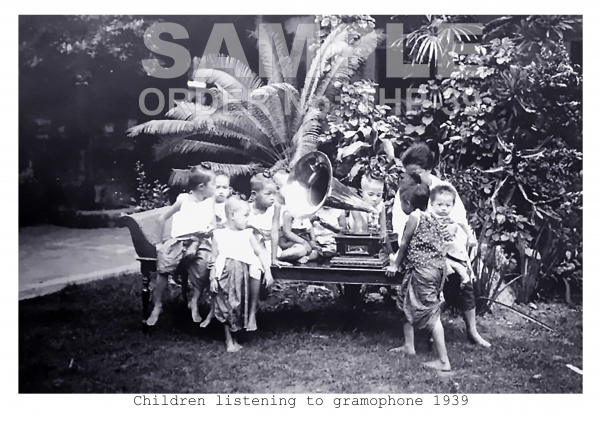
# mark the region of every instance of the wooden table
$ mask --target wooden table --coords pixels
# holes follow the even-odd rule
[[[306,264],[297,264],[289,266],[276,267],[272,267],[271,270],[274,280],[283,282],[300,281],[324,283],[363,284],[386,285],[399,284],[399,276],[391,277],[386,277],[384,269],[355,268],[341,267],[332,267],[327,260],[323,263],[310,262]]]

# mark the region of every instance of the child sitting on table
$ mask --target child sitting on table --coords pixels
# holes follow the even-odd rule
[[[311,219],[314,229],[316,243],[321,248],[323,255],[330,257],[335,255],[337,251],[337,246],[335,238],[335,235],[346,231],[347,227],[346,212],[340,209],[331,208],[327,206],[322,206]]]
[[[367,172],[361,179],[361,186],[360,195],[365,201],[376,209],[376,212],[351,211],[348,223],[351,231],[357,233],[379,233],[388,251],[392,252],[391,243],[387,236],[386,213],[385,205],[383,201],[384,185],[384,181]]]
[[[263,271],[265,282],[268,287],[274,282],[270,269],[270,262],[268,253],[261,245],[252,228],[248,228],[248,220],[250,213],[250,207],[248,203],[236,196],[232,196],[225,202],[225,211],[227,218],[226,228],[215,230],[212,243],[212,254],[215,259],[215,263],[210,273],[210,289],[214,293],[213,300],[214,316],[221,322],[225,324],[225,333],[227,352],[235,352],[242,348],[230,333],[245,329],[251,331],[256,329],[256,323],[255,316],[250,313],[248,306],[250,286],[259,283]]]
[[[214,173],[210,170],[197,167],[190,170],[189,184],[192,189],[189,193],[183,193],[178,196],[176,201],[159,219],[160,235],[164,230],[165,222],[177,212],[177,220],[172,222],[171,237],[166,242],[157,244],[157,271],[156,284],[152,294],[154,307],[146,323],[149,327],[155,325],[162,310],[162,294],[167,284],[169,276],[173,274],[181,264],[187,268],[189,278],[192,284],[193,295],[189,305],[194,322],[200,322],[201,318],[198,311],[198,302],[202,288],[208,284],[208,268],[210,260],[210,240],[211,232],[215,225],[214,202],[212,197],[214,192]]]
[[[310,218],[294,218],[286,208],[283,190],[289,175],[286,171],[280,170],[273,175],[273,180],[276,184],[278,191],[276,198],[277,202],[281,205],[281,227],[278,239],[278,244],[282,251],[278,258],[283,261],[303,263],[316,259],[321,255],[321,251],[316,242],[312,223]]]

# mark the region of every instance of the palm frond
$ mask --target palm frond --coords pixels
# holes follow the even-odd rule
[[[197,125],[193,122],[178,120],[155,120],[140,124],[128,129],[126,134],[130,137],[134,137],[143,134],[172,135],[186,135],[193,134],[197,129]]]
[[[157,143],[154,147],[155,160],[160,160],[170,155],[175,154],[204,153],[209,154],[219,154],[227,156],[245,156],[246,152],[238,148],[210,142],[196,140],[185,139],[174,142],[163,142]]]
[[[259,164],[254,163],[246,164],[234,164],[211,162],[203,162],[202,164],[209,167],[213,171],[218,172],[216,171],[222,172],[230,177],[242,176],[247,175],[251,175],[255,174],[258,170],[264,168]]]
[[[263,24],[262,19],[257,17],[258,46],[261,62],[266,74],[269,78],[268,85],[285,82],[294,85],[296,84],[296,78],[292,76],[294,72],[293,66],[287,48],[285,38],[282,38],[279,33],[274,32],[268,25]]]
[[[169,186],[176,187],[187,187],[189,183],[189,179],[190,169],[172,169],[172,171],[168,183]]]
[[[292,155],[289,161],[291,167],[304,155],[313,151],[317,150],[319,142],[318,138],[319,134],[318,131],[320,127],[318,117],[314,112],[310,111],[305,114],[301,127],[295,135],[292,142],[295,148],[287,153]]]
[[[323,67],[320,69],[316,69],[317,74],[313,75],[311,90],[303,91],[304,106],[308,104],[315,98],[319,98],[315,95],[320,85],[322,94],[327,91],[327,86],[323,87],[321,83],[323,78],[327,79],[331,82],[337,78],[335,74],[341,69],[347,71],[345,76],[342,75],[342,81],[349,80],[350,77],[370,55],[374,52],[378,45],[384,38],[382,30],[375,30],[363,35],[357,40],[351,43],[347,41],[351,34],[347,29],[341,32],[346,38],[342,36],[333,40],[327,48],[328,52],[319,50],[317,56],[322,62]],[[325,71],[327,64],[331,68],[327,71],[334,74],[332,78],[328,79]],[[348,65],[347,68],[341,66],[347,61]],[[330,90],[329,93],[334,92],[337,90]],[[338,60],[341,58],[345,59],[342,61]],[[333,97],[328,100],[332,101]]]
[[[209,54],[198,58],[194,58],[193,65],[193,81],[216,85],[220,88],[232,92],[236,90],[241,90],[246,93],[262,86],[263,82],[248,66],[236,58],[227,56],[220,56],[213,54]]]
[[[324,71],[327,62],[339,49],[335,49],[333,46],[337,44],[346,42],[349,36],[348,25],[340,25],[334,29],[325,39],[317,51],[306,76],[302,92],[301,99],[302,111],[306,110],[305,104],[307,104],[309,94],[312,90],[312,86],[319,80]]]

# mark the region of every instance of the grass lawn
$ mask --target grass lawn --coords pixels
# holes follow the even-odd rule
[[[566,367],[568,363],[582,369],[582,307],[569,308],[561,304],[539,304],[537,310],[523,307],[525,311],[558,331],[552,333],[506,309],[500,310],[479,319],[480,332],[494,345],[489,350],[467,343],[462,319],[447,311],[443,315],[447,346],[454,374],[442,377],[420,366],[421,362],[435,357],[428,349],[425,335],[417,333],[417,357],[405,357],[387,352],[388,348],[398,346],[402,340],[398,313],[383,303],[367,303],[362,311],[353,311],[342,304],[334,292],[306,289],[305,285],[287,285],[264,302],[258,317],[259,331],[242,337],[243,351],[226,354],[221,326],[216,320],[205,330],[193,323],[176,287],[170,287],[161,318],[150,334],[141,332],[141,277],[127,276],[67,288],[59,293],[19,302],[19,392],[24,393],[272,393],[312,392],[333,393],[582,393],[582,377]]]

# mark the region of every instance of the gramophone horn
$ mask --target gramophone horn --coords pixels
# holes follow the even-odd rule
[[[287,209],[295,218],[311,216],[323,206],[328,206],[332,208],[370,212],[377,212],[374,208],[354,193],[333,176],[332,166],[328,157],[321,152],[311,152],[302,157],[292,168],[287,181],[282,190]]]

